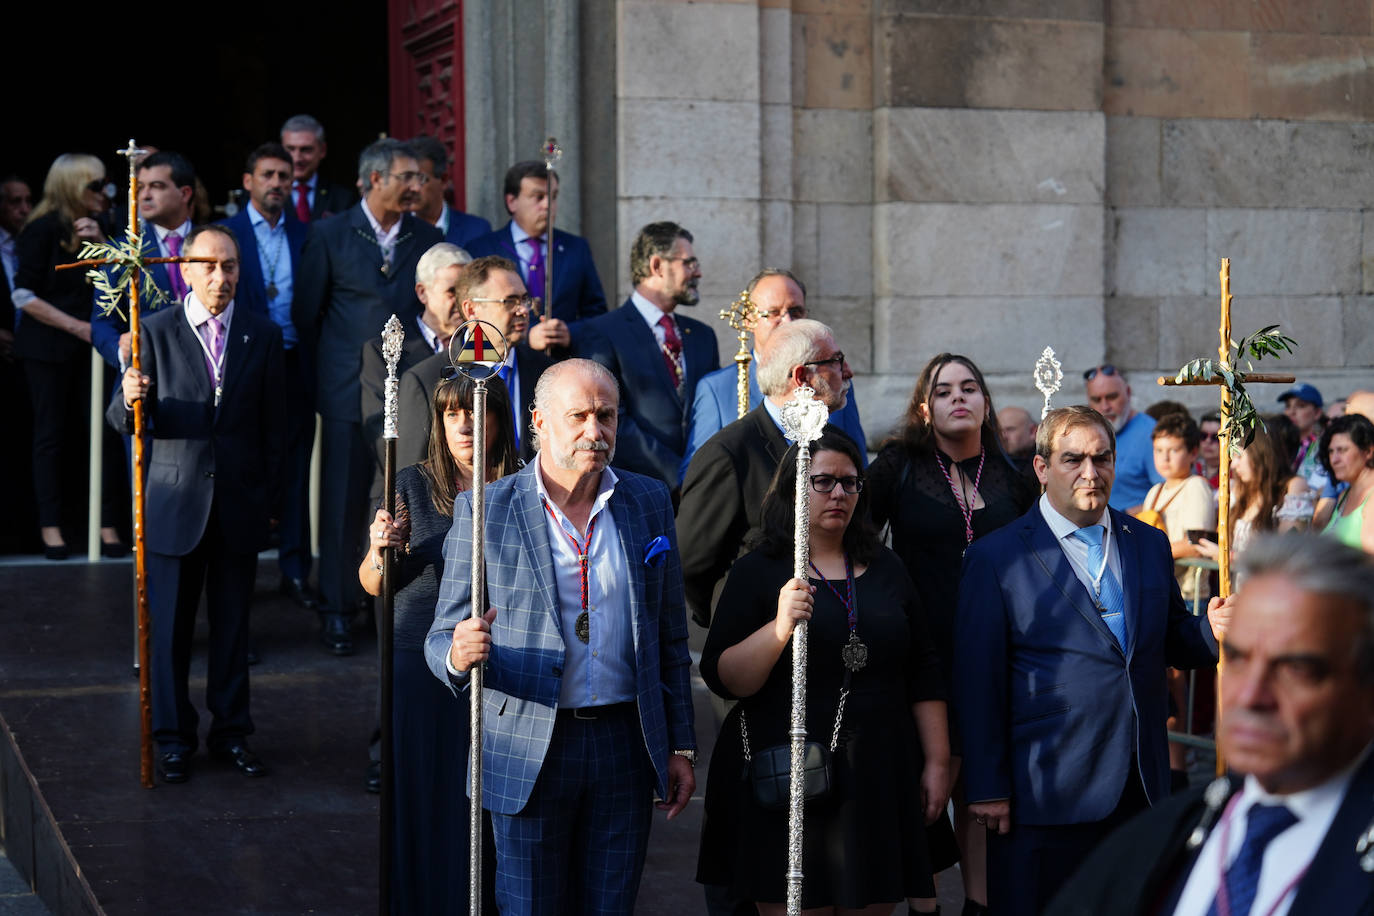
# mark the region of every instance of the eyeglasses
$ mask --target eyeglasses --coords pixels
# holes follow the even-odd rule
[[[832,364],[838,367],[842,366],[846,360],[843,351],[838,351],[830,357],[805,362],[801,365],[808,366],[820,366]]]
[[[103,193],[106,182],[105,178],[99,178],[91,181],[84,186],[85,190],[95,193]]]
[[[769,321],[776,320],[785,314],[792,320],[800,320],[805,318],[807,314],[805,307],[799,306],[795,306],[787,309],[774,309],[766,311],[759,311],[756,316],[761,320]]]
[[[690,271],[696,271],[700,266],[700,260],[696,257],[676,257],[664,256],[662,260],[669,261],[679,261],[683,262],[685,268]]]
[[[813,490],[818,493],[825,494],[831,494],[838,483],[846,495],[856,495],[862,491],[866,480],[861,476],[845,476],[839,477],[826,474],[816,474],[809,478]]]
[[[1219,433],[1214,432],[1201,433],[1201,439],[1204,441],[1219,441]]]
[[[430,179],[425,173],[417,171],[409,171],[400,173],[388,173],[389,177],[393,178],[405,184],[417,183],[422,186],[428,183]]]
[[[527,294],[519,297],[512,296],[501,299],[497,298],[477,297],[466,300],[473,302],[500,303],[507,312],[528,311],[533,307],[533,298]]]
[[[1117,370],[1115,366],[1110,364],[1106,364],[1088,370],[1083,373],[1083,380],[1090,381],[1097,377],[1099,373],[1105,376],[1113,376],[1117,375]]]

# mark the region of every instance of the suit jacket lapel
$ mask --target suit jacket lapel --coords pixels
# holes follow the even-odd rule
[[[348,218],[350,226],[358,237],[359,247],[367,252],[367,259],[372,265],[375,270],[380,270],[383,261],[381,248],[367,216],[363,211],[363,206],[361,202],[349,210]]]
[[[1362,870],[1360,863],[1363,857],[1356,849],[1356,843],[1371,826],[1371,816],[1374,812],[1374,753],[1371,753],[1355,773],[1332,823],[1296,893],[1290,912],[1295,913],[1311,913],[1366,912],[1374,887],[1369,874]]]
[[[647,324],[632,300],[627,300],[618,313],[624,316],[628,332],[635,341],[635,351],[644,353],[653,363],[655,376],[668,394],[681,406],[683,402],[669,375],[662,349],[658,342],[656,334]],[[684,358],[686,354],[686,345],[684,341],[683,346]]]
[[[266,279],[263,274],[256,235],[251,218],[246,209],[242,213],[243,224],[247,230],[241,234],[242,247],[240,268],[243,282],[249,284],[254,295],[260,299],[265,309],[267,308]]]
[[[1029,512],[1034,514],[1022,530],[1021,535],[1027,548],[1035,557],[1047,576],[1064,597],[1109,646],[1124,656],[1124,652],[1107,626],[1086,588],[1081,582],[1036,503]]]
[[[525,554],[534,575],[536,589],[544,601],[545,609],[550,616],[555,630],[562,636],[562,623],[558,608],[553,562],[546,521],[547,511],[541,501],[533,475],[538,473],[537,462],[533,462],[522,471],[516,488],[515,507],[516,520]]]
[[[643,553],[647,537],[643,529],[643,517],[629,502],[624,495],[613,494],[610,500],[610,509],[615,522],[619,541],[629,572],[631,623],[635,649],[638,657],[641,643],[641,618],[645,605],[645,591]]]
[[[203,349],[197,333],[191,326],[186,316],[184,307],[176,306],[181,312],[175,324],[177,339],[176,350],[182,362],[181,370],[196,380],[195,389],[200,401],[211,402],[213,398],[213,386],[210,380]],[[226,354],[226,365],[229,358]]]
[[[168,271],[174,265],[162,264],[154,264],[146,267],[147,273],[160,290],[166,294],[168,302],[172,304],[177,304],[172,291]],[[150,222],[143,221],[143,228],[141,238],[142,253],[145,258],[156,258],[162,256],[155,228]]]
[[[234,317],[226,334],[225,349],[222,367],[222,403],[227,403],[239,377],[243,374],[242,370],[257,342],[256,336],[250,328],[250,321],[245,317],[248,310],[236,303]],[[216,408],[216,419],[220,413]]]
[[[1121,582],[1124,599],[1123,611],[1127,634],[1126,657],[1130,658],[1138,640],[1142,599],[1141,591],[1143,584],[1141,569],[1139,544],[1129,526],[1119,514],[1110,509],[1109,513],[1113,535],[1116,541],[1121,570]]]

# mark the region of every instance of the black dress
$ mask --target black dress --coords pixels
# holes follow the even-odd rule
[[[963,554],[968,544],[963,514],[933,452],[914,455],[903,442],[885,445],[867,471],[872,520],[879,528],[891,522],[891,543],[914,583],[927,614],[948,695],[952,696],[953,669],[958,662],[953,654],[953,632]],[[985,505],[973,512],[972,523],[975,540],[1022,516],[1036,499],[1028,478],[999,453],[987,453],[980,480],[978,476],[979,456],[957,462],[968,482],[977,479]],[[957,863],[959,854],[949,820],[944,816],[929,828],[933,865],[938,872]],[[951,739],[954,754],[959,754],[959,740],[950,715]],[[940,452],[940,458],[953,476],[952,458]]]
[[[935,896],[924,831],[920,782],[923,759],[911,705],[917,701],[945,699],[937,659],[926,633],[920,602],[897,556],[884,548],[856,582],[859,635],[869,649],[868,665],[853,676],[833,765],[831,797],[806,807],[803,847],[803,906],[858,907],[915,896]],[[789,643],[760,691],[738,703],[725,719],[709,765],[697,881],[727,887],[734,899],[771,902],[786,900],[787,812],[760,809],[745,782],[740,717],[745,712],[752,750],[787,743],[791,701],[791,647]],[[720,655],[775,618],[778,590],[791,576],[791,558],[774,558],[757,551],[739,559],[730,572],[715,613],[700,665],[704,680],[716,694],[733,699],[717,675]],[[826,587],[817,582],[807,661],[807,739],[829,745],[844,672],[840,651],[849,634],[844,604]],[[846,582],[831,582],[843,595]]]
[[[399,914],[440,914],[467,911],[469,850],[468,835],[469,811],[466,788],[469,741],[469,702],[466,694],[458,698],[432,674],[423,656],[423,642],[433,621],[443,569],[443,544],[453,521],[435,508],[427,480],[417,464],[396,473],[397,517],[405,510],[410,520],[409,550],[398,552],[394,612],[392,737],[394,786],[392,912]],[[494,847],[486,827],[484,898],[494,902]]]

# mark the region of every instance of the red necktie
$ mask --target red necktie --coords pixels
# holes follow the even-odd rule
[[[309,187],[307,182],[301,181],[296,182],[296,191],[297,195],[296,204],[296,213],[299,220],[304,223],[308,223],[311,218],[309,202]]]
[[[684,378],[681,341],[671,316],[666,313],[660,318],[658,323],[664,332],[664,340],[662,348],[663,357],[671,380],[676,390],[681,394]]]

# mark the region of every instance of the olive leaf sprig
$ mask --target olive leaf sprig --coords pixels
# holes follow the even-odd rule
[[[1223,412],[1221,433],[1229,436],[1232,454],[1237,454],[1252,442],[1259,417],[1252,400],[1245,387],[1247,378],[1254,368],[1253,362],[1268,357],[1279,358],[1285,353],[1291,354],[1298,342],[1278,331],[1279,324],[1267,326],[1252,334],[1230,342],[1231,351],[1225,364],[1210,358],[1194,359],[1183,366],[1175,377],[1177,383],[1211,381],[1219,379],[1231,395],[1229,410]],[[1243,360],[1245,369],[1239,368]]]
[[[128,293],[136,273],[140,278],[139,293],[141,306],[150,311],[158,309],[167,303],[167,297],[148,274],[140,241],[125,237],[113,242],[86,241],[77,256],[82,260],[92,259],[112,262],[108,268],[92,268],[85,274],[97,292],[96,306],[105,317],[113,313],[128,320],[118,304]]]

